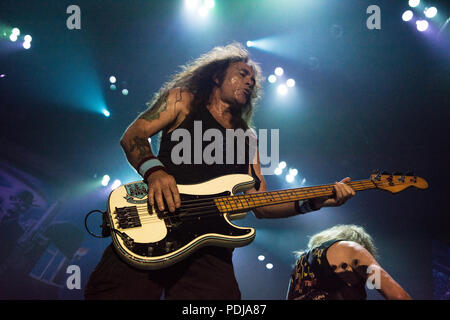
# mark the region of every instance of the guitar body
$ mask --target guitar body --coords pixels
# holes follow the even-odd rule
[[[255,230],[251,228],[244,228],[233,225],[230,220],[242,217],[245,213],[231,214],[220,212],[214,202],[216,198],[229,196],[253,188],[254,180],[251,176],[243,174],[232,174],[213,179],[202,183],[191,185],[178,185],[181,201],[181,208],[172,213],[167,212],[162,213],[148,206],[147,201],[148,191],[147,186],[143,181],[139,181],[120,186],[111,193],[108,202],[107,218],[111,227],[113,244],[120,257],[130,264],[140,269],[153,270],[167,267],[180,261],[188,256],[198,249],[205,246],[236,247],[245,246],[252,242],[255,236]]]

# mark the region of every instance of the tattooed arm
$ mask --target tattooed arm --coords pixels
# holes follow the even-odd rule
[[[192,98],[190,93],[177,88],[172,90],[167,94],[159,99],[155,104],[151,106],[138,117],[127,129],[121,138],[120,143],[125,153],[128,160],[133,167],[138,170],[137,165],[145,158],[153,155],[148,139],[150,137],[164,129],[170,130],[182,120],[187,113],[188,108]]]
[[[137,170],[143,159],[153,155],[148,139],[150,137],[162,130],[170,131],[178,126],[183,120],[188,113],[193,97],[191,93],[177,88],[169,91],[169,93],[163,96],[153,105],[139,116],[126,130],[120,141],[122,147],[130,164]],[[174,211],[175,207],[179,207],[180,203],[179,195],[174,177],[161,170],[159,170],[150,174],[147,178],[147,182],[149,186],[149,203],[153,206],[156,200],[159,210],[164,210],[163,194],[170,211]]]

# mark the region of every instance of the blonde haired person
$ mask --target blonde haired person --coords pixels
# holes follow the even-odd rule
[[[377,251],[370,236],[362,227],[354,225],[338,225],[313,235],[309,241],[307,251],[296,252],[297,261],[290,280],[287,297],[288,300],[347,300],[366,299],[365,287],[375,288],[387,299],[412,299],[405,291],[376,261]]]

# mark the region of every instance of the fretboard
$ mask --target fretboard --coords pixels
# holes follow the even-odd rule
[[[297,188],[291,189],[242,195],[223,197],[213,199],[220,212],[225,213],[232,213],[245,212],[259,207],[290,202],[301,200],[305,200],[325,196],[329,196],[333,195],[333,188],[334,184],[317,186]],[[372,189],[376,188],[375,184],[370,180],[361,180],[357,181],[352,181],[347,184],[357,191]]]

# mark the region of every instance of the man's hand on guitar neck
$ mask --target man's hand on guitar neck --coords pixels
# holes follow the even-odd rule
[[[347,183],[351,181],[351,177],[347,177],[338,182],[336,182],[333,188],[333,196],[327,196],[315,198],[311,200],[313,204],[314,209],[319,209],[323,207],[333,207],[340,206],[346,202],[349,199],[355,195],[355,192]]]

